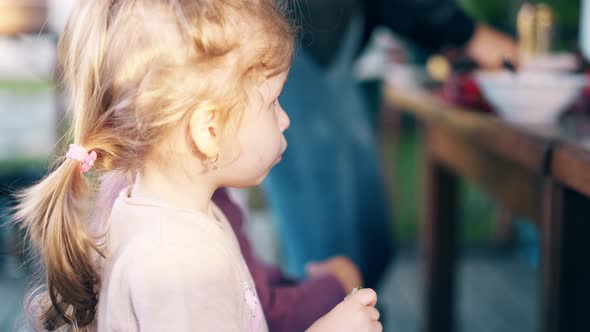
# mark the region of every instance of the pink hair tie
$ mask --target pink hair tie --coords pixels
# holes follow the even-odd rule
[[[66,158],[77,161],[81,162],[80,168],[83,173],[88,172],[93,166],[96,160],[97,156],[96,152],[92,150],[89,154],[84,148],[74,144],[70,144],[69,149],[66,155]]]

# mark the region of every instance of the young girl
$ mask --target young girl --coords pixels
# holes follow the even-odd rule
[[[272,0],[85,0],[79,2],[60,40],[60,58],[73,109],[73,142],[63,161],[44,180],[21,195],[16,218],[28,232],[33,245],[39,251],[45,274],[44,286],[34,295],[31,305],[35,326],[39,330],[114,331],[268,331],[252,280],[230,226],[224,216],[211,200],[214,191],[221,186],[250,186],[259,184],[280,158],[287,145],[282,133],[289,127],[289,119],[277,100],[287,76],[293,50],[293,33],[283,14]],[[350,296],[310,327],[309,331],[380,331],[379,314],[375,308],[376,294],[371,290],[361,290]],[[100,227],[90,228],[87,220],[102,207],[92,204],[97,175],[107,171],[117,171],[128,175],[133,182],[120,193],[108,218]]]

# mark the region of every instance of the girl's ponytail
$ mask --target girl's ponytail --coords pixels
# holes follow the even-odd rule
[[[87,207],[91,192],[90,186],[80,168],[80,163],[73,160],[64,160],[62,164],[38,184],[20,193],[15,217],[26,232],[31,244],[37,251],[45,269],[45,291],[37,295],[36,299],[31,302],[31,312],[35,311],[39,316],[34,319],[40,321],[44,330],[54,330],[64,325],[71,325],[76,329],[85,327],[91,323],[94,317],[98,297],[97,294],[99,278],[93,266],[93,257],[99,252],[94,241],[87,232]]]
[[[90,234],[88,228],[89,210],[93,197],[92,179],[85,176],[84,162],[64,158],[58,161],[58,166],[38,184],[18,194],[18,202],[14,215],[16,222],[25,232],[32,248],[38,256],[44,270],[41,292],[32,294],[27,308],[37,328],[44,330],[60,330],[67,327],[75,331],[90,331],[97,307],[100,278],[94,263],[97,256],[101,254],[95,237]],[[90,148],[97,151],[99,158],[97,165],[99,170],[105,170],[105,161],[112,158],[112,142],[105,142],[105,134],[101,131],[100,120],[108,106],[104,86],[104,77],[100,75],[104,53],[104,46],[112,0],[83,0],[78,2],[75,14],[70,17],[59,43],[60,64],[64,74],[62,80],[66,85],[71,104],[73,123],[70,137],[77,143],[92,142]]]

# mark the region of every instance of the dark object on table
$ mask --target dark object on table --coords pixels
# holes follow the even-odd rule
[[[503,68],[515,74],[517,73],[517,69],[514,63],[510,60],[506,58],[504,58],[502,62],[502,64]]]

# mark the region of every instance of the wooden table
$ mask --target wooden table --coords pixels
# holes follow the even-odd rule
[[[551,184],[547,189],[546,195],[551,204],[543,216],[543,223],[548,231],[543,234],[542,256],[546,257],[543,272],[544,277],[542,287],[547,290],[542,297],[541,317],[546,318],[543,331],[590,331],[590,320],[586,309],[590,300],[590,261],[587,256],[590,251],[590,143],[586,133],[562,133],[553,145],[551,163]]]
[[[577,179],[560,182],[551,179],[552,153],[554,144],[560,136],[559,130],[552,128],[524,128],[510,125],[493,115],[467,111],[449,105],[428,92],[417,89],[398,89],[385,85],[383,93],[385,108],[398,113],[403,112],[412,115],[420,125],[425,144],[424,194],[425,212],[421,227],[421,245],[424,261],[425,292],[424,331],[449,332],[455,330],[455,292],[457,244],[457,201],[458,179],[465,178],[476,183],[500,204],[536,222],[541,232],[542,258],[540,325],[542,331],[576,331],[572,329],[564,329],[557,323],[568,317],[564,311],[571,312],[569,300],[564,300],[563,284],[577,278],[562,279],[563,250],[559,250],[563,245],[563,240],[556,231],[557,220],[570,210],[568,206],[557,204],[556,198],[568,192],[561,183],[577,183]],[[565,173],[570,174],[570,167],[562,163]],[[567,250],[568,254],[578,249]],[[590,185],[590,171],[587,176]]]

